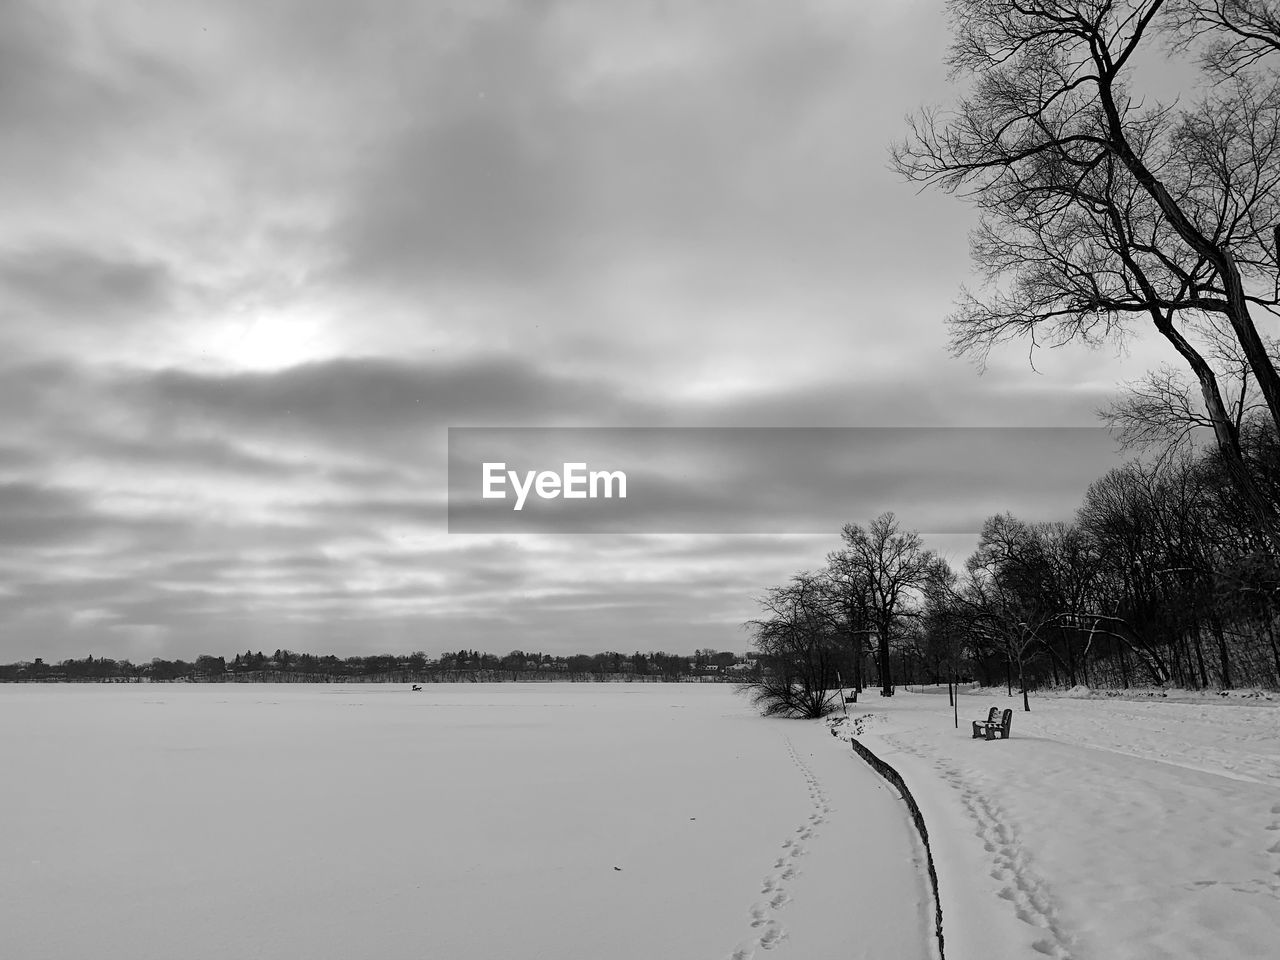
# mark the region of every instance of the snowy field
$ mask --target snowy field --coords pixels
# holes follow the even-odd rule
[[[863,732],[859,740],[901,772],[924,812],[939,873],[948,956],[989,960],[1035,956],[1148,960],[1164,958],[1247,960],[1280,956],[1280,703],[1092,700],[1032,697],[1032,713],[1021,712],[1021,700],[987,692],[962,696],[958,731],[944,690],[939,694],[899,692],[893,699],[871,694],[848,710]],[[1014,707],[1011,740],[990,742],[970,739],[969,720],[983,718],[989,706]]]
[[[400,686],[110,685],[0,686],[0,954],[17,958],[339,958],[643,960],[921,960],[935,955],[921,849],[897,795],[820,722],[761,719],[727,685],[504,684],[429,686],[419,694]],[[1033,699],[1031,714],[996,692],[963,695],[957,731],[946,695],[903,692],[889,699],[868,692],[836,730],[861,729],[860,740],[905,775],[929,826],[942,892],[948,958],[1138,960],[1272,957],[1280,940],[1280,704],[1271,703]],[[967,723],[993,705],[1015,707],[1010,741],[971,741]]]
[[[0,686],[0,955],[17,960],[267,958],[414,960],[657,960],[929,958],[932,905],[918,861],[923,855],[898,797],[818,723],[761,719],[727,685],[504,685],[432,686],[417,694],[399,686],[119,685]]]

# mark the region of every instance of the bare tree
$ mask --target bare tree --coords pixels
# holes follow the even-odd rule
[[[1270,4],[1157,0],[950,0],[955,36],[949,59],[954,77],[970,80],[969,90],[949,114],[927,109],[912,120],[908,138],[894,147],[894,164],[905,177],[965,195],[983,214],[972,241],[972,256],[987,286],[982,294],[964,291],[951,323],[955,349],[982,357],[998,341],[1030,336],[1032,343],[1105,340],[1143,317],[1174,347],[1195,379],[1228,476],[1274,547],[1280,551],[1280,529],[1273,504],[1260,492],[1242,457],[1238,424],[1198,330],[1228,329],[1273,425],[1280,429],[1280,378],[1255,324],[1253,312],[1273,313],[1280,302],[1275,224],[1280,223],[1280,83],[1219,69],[1190,107],[1148,104],[1130,91],[1139,52],[1155,44],[1161,33],[1221,64],[1231,58],[1212,46],[1250,28],[1236,13],[1269,9]],[[1271,48],[1249,42],[1256,62]]]
[[[973,613],[973,627],[1002,649],[1010,664],[1016,665],[1025,711],[1030,711],[1026,673],[1027,662],[1043,644],[1041,631],[1056,618],[1057,612],[1046,588],[1048,564],[1040,543],[1029,525],[1006,514],[991,517],[984,524],[976,551],[966,562],[967,580],[964,593]]]
[[[839,641],[836,619],[833,614],[831,585],[821,576],[805,572],[795,575],[787,585],[772,588],[758,600],[764,616],[748,622],[761,660],[761,673],[744,681],[739,687],[765,715],[812,718],[820,717],[827,711],[831,692],[838,687]]]
[[[958,682],[966,667],[966,649],[970,619],[958,591],[959,576],[946,562],[938,562],[924,588],[921,625],[925,643],[925,655],[932,668],[933,682],[947,681],[949,705],[957,707]]]
[[[1163,364],[1128,386],[1125,393],[1098,413],[1125,448],[1155,452],[1161,462],[1193,448],[1199,435],[1214,428],[1203,403],[1195,400],[1195,388],[1184,371],[1167,364]],[[1194,331],[1206,360],[1216,371],[1227,413],[1238,436],[1251,423],[1256,423],[1266,416],[1266,409],[1249,369],[1249,365],[1231,331],[1209,318],[1200,321],[1188,317],[1187,326]],[[1270,357],[1280,356],[1275,339],[1264,338]]]
[[[844,635],[851,656],[852,674],[851,678],[855,700],[864,688],[863,670],[868,637],[876,632],[871,625],[871,583],[863,566],[845,562],[840,552],[829,555],[826,576],[832,595],[832,602],[840,632]]]
[[[889,646],[910,601],[923,589],[939,560],[934,552],[924,548],[920,535],[914,531],[902,531],[893,512],[887,512],[877,517],[867,528],[847,523],[842,530],[843,548],[829,555],[828,564],[841,578],[864,585],[867,622],[878,636],[878,655],[881,690],[886,697],[893,694]]]
[[[1256,67],[1267,57],[1280,51],[1280,10],[1274,0],[1170,0],[1169,11],[1175,25],[1175,48],[1182,50],[1196,49],[1206,72],[1221,78],[1236,78]]]

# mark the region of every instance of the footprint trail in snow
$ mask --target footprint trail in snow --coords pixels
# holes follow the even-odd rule
[[[808,853],[803,842],[818,836],[818,827],[826,822],[826,816],[831,810],[827,795],[820,781],[799,756],[790,739],[786,738],[787,749],[793,763],[804,776],[812,811],[780,845],[784,853],[773,862],[773,870],[762,879],[759,891],[765,898],[754,903],[747,911],[753,933],[751,937],[740,942],[728,956],[726,960],[755,960],[758,950],[770,951],[781,945],[788,937],[788,930],[773,915],[794,901],[788,888],[790,882],[801,875],[795,861]]]
[[[1060,960],[1071,960],[1074,948],[1074,937],[1060,920],[1057,905],[1047,884],[1037,873],[1029,861],[1018,838],[1018,831],[1011,817],[1004,809],[969,782],[961,771],[926,749],[897,736],[885,736],[885,740],[898,750],[929,762],[948,785],[957,791],[975,833],[992,862],[991,877],[1004,885],[996,895],[1010,904],[1017,918],[1044,934],[1031,945],[1038,955]]]

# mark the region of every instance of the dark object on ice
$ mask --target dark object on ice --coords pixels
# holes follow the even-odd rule
[[[421,685],[413,684],[411,690],[417,692],[422,690]]]
[[[1012,716],[1012,709],[1005,709],[1001,713],[997,707],[992,707],[986,721],[973,721],[973,738],[983,737],[988,740],[1001,739],[1009,739]]]
[[[620,872],[623,869],[620,867],[615,865],[613,869]]]

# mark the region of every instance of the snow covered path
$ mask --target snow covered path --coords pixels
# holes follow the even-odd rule
[[[1280,710],[1275,706],[1033,699],[1030,715],[1014,699],[963,696],[958,731],[945,695],[901,693],[891,698],[867,697],[850,712],[864,717],[862,742],[902,773],[924,812],[937,860],[949,955],[992,959],[1043,956],[1080,959],[1247,958],[1275,956],[1280,937]],[[989,705],[1015,707],[1010,741],[970,740],[968,721],[984,716]]]
[[[574,684],[429,686],[419,694],[400,686],[132,685],[0,686],[0,954],[25,960],[164,960],[232,957],[409,960],[788,960],[925,960],[932,957],[930,907],[917,841],[898,796],[817,723],[762,719],[726,685]]]

